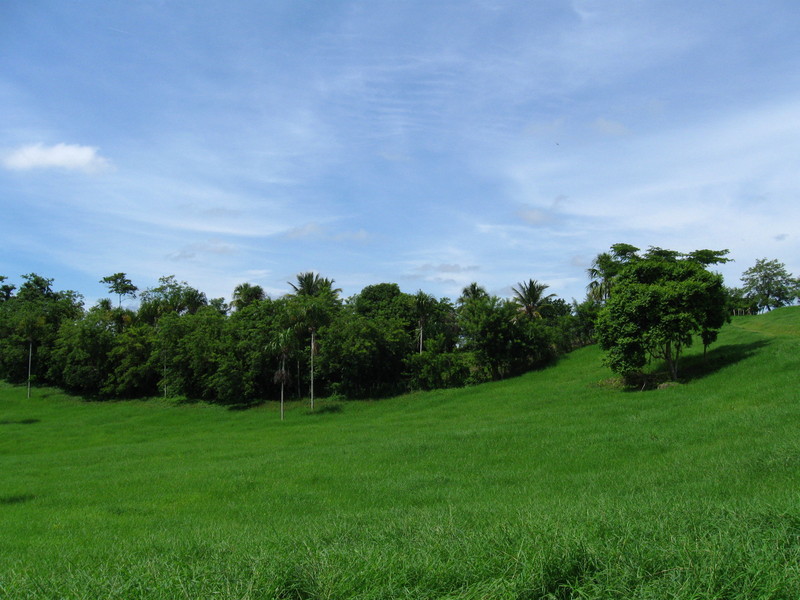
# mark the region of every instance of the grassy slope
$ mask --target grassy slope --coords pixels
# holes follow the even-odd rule
[[[0,388],[0,597],[133,598],[219,597],[232,598],[472,598],[606,598],[787,598],[800,596],[800,504],[797,491],[800,456],[797,378],[800,308],[787,308],[757,317],[738,318],[726,328],[704,362],[697,349],[685,359],[683,385],[653,392],[622,392],[609,385],[596,347],[575,352],[550,369],[498,384],[412,395],[380,402],[345,403],[340,409],[313,415],[294,405],[282,424],[273,405],[238,413],[204,405],[175,406],[161,402],[84,403],[45,389],[26,402],[24,388]]]

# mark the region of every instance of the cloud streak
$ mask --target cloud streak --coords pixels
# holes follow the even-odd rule
[[[38,169],[59,169],[71,171],[82,171],[86,173],[97,173],[108,169],[112,166],[109,160],[99,155],[96,147],[60,143],[50,146],[39,144],[26,145],[9,152],[2,160],[2,164],[6,169],[16,171],[24,171]]]

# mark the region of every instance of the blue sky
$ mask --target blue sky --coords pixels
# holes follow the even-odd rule
[[[312,270],[334,279],[346,297],[373,283],[396,282],[407,293],[419,290],[454,299],[473,280],[502,297],[519,281],[539,280],[564,299],[583,299],[590,260],[616,242],[681,250],[729,248],[735,262],[720,268],[730,286],[758,257],[778,258],[796,275],[800,268],[800,3],[791,0],[713,2],[642,0],[405,0],[325,1],[7,0],[0,4],[0,272],[17,284],[22,273],[35,272],[55,279],[55,288],[81,291],[90,304],[107,293],[99,278],[123,270],[142,290],[171,274],[214,297],[229,296],[239,282],[259,284],[274,297],[286,293],[296,273]]]

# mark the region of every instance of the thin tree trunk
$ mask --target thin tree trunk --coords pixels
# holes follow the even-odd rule
[[[302,396],[300,370],[300,362],[299,357],[296,362],[297,384],[297,399],[300,400]]]
[[[311,410],[314,411],[314,366],[315,344],[315,333],[312,328],[311,337],[311,355],[310,359],[311,363],[310,380],[310,392]]]
[[[27,392],[27,399],[30,399],[31,393],[31,384],[32,362],[32,340],[29,340],[29,354],[28,369]]]
[[[280,410],[281,420],[284,421],[284,388],[286,372],[285,371],[285,358],[282,358],[281,375],[282,373],[281,382],[281,393]]]

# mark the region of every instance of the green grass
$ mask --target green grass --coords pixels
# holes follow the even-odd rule
[[[567,355],[557,366],[513,380],[464,389],[422,393],[376,402],[323,403],[315,415],[299,404],[291,405],[282,424],[275,404],[239,412],[202,404],[176,404],[165,401],[89,403],[43,388],[26,401],[24,387],[0,386],[0,598],[750,598],[800,598],[800,411],[798,387],[800,308],[785,308],[762,316],[738,318],[725,328],[704,362],[698,347],[685,358],[682,385],[649,392],[620,391],[592,347]]]

